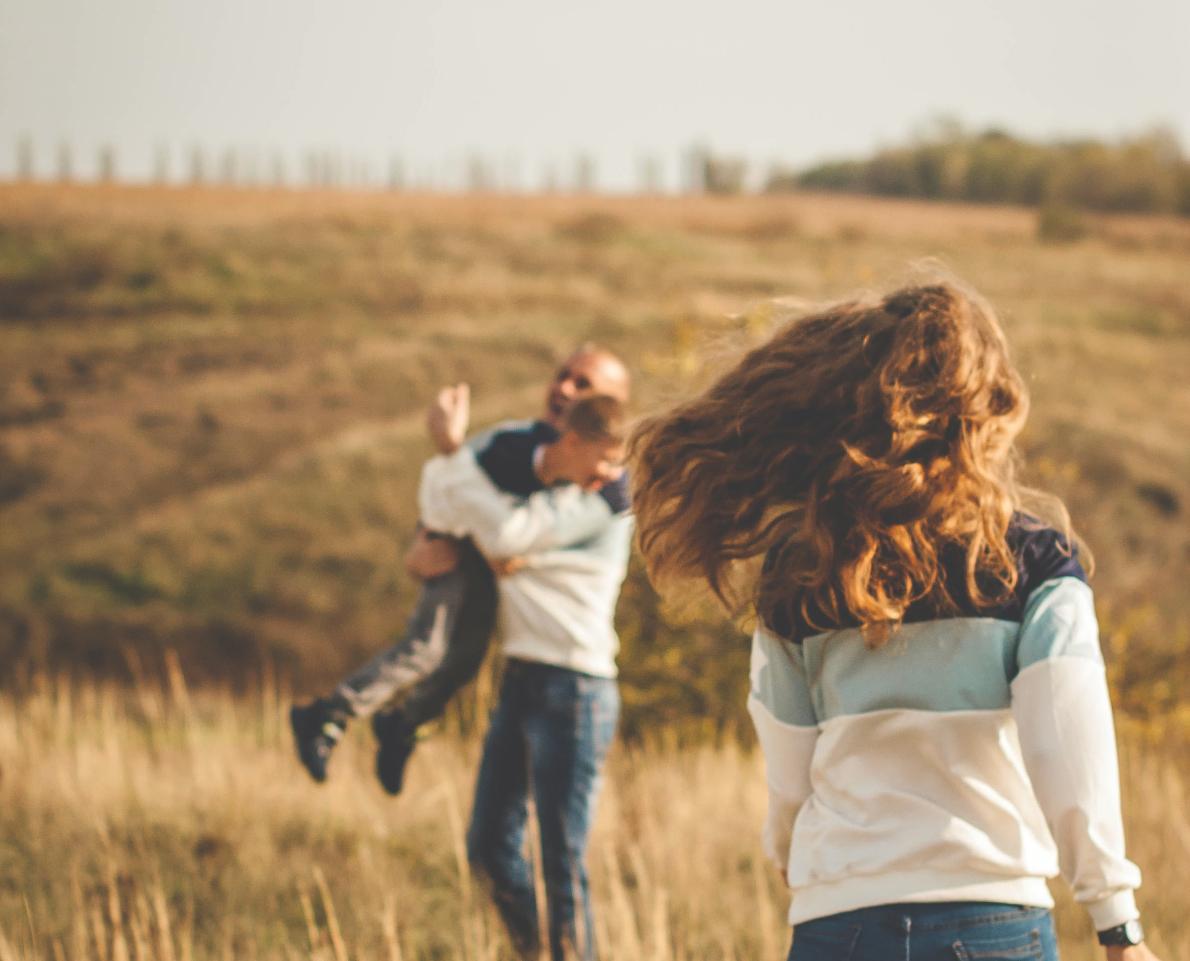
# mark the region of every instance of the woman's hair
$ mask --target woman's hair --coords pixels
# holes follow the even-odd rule
[[[945,610],[955,609],[939,557],[945,549],[965,552],[967,594],[979,607],[1007,597],[1017,582],[1017,566],[1005,536],[1026,491],[1016,482],[1014,442],[1027,417],[1028,399],[1022,380],[1010,362],[1005,337],[991,308],[972,292],[950,281],[903,288],[884,297],[847,302],[794,320],[744,357],[700,395],[639,424],[631,441],[633,500],[641,547],[653,578],[662,584],[684,578],[703,578],[729,610],[748,598],[739,588],[740,561],[766,556],[754,597],[760,618],[770,625],[783,614],[821,629],[857,621],[872,647],[884,642],[913,602],[927,597]],[[1063,507],[1053,502],[1059,525],[1069,527]]]

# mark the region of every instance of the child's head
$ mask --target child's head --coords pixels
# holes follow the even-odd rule
[[[605,395],[593,395],[574,401],[563,413],[560,437],[551,447],[551,467],[555,477],[575,483],[587,490],[595,490],[618,479],[623,473],[628,427],[626,408],[619,399]]]
[[[633,438],[634,502],[642,549],[655,577],[704,577],[725,603],[735,599],[731,573],[736,562],[769,553],[756,598],[762,618],[791,602],[837,615],[848,613],[882,638],[885,625],[898,623],[911,601],[939,590],[938,550],[948,542],[965,546],[972,598],[987,599],[974,580],[976,572],[1009,590],[1017,573],[1004,534],[1021,498],[1014,477],[1013,445],[1029,410],[1026,391],[1008,356],[1006,341],[993,311],[976,295],[949,281],[900,289],[883,298],[848,302],[793,321],[747,355],[707,390],[674,410],[644,421]]]

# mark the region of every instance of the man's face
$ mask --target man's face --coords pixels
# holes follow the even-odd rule
[[[597,394],[609,395],[623,402],[628,401],[628,377],[623,365],[614,357],[601,351],[589,352],[580,351],[568,358],[556,372],[547,390],[545,420],[555,427],[559,427],[563,416],[568,406],[577,399]]]
[[[587,440],[568,430],[563,434],[558,443],[561,453],[559,472],[562,479],[575,483],[587,491],[595,491],[607,484],[617,480],[623,475],[626,446],[623,442],[603,440]]]

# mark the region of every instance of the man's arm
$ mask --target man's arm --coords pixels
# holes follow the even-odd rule
[[[419,525],[413,541],[405,555],[404,562],[406,573],[419,580],[427,580],[444,575],[454,570],[458,565],[460,558],[458,543],[455,539],[447,537],[439,537]]]

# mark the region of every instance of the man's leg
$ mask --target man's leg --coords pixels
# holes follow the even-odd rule
[[[460,543],[460,564],[451,572],[423,582],[413,611],[399,640],[344,679],[330,696],[291,710],[291,720],[300,759],[317,782],[325,779],[328,756],[351,718],[370,715],[399,693],[416,686],[450,660],[451,648],[458,644],[456,662],[475,673],[490,640],[495,611],[494,575],[469,541]],[[399,723],[381,728],[392,733],[394,742],[404,739],[411,745],[413,728]],[[449,676],[459,677],[463,667],[450,669]],[[427,718],[425,709],[418,723]]]
[[[543,666],[537,709],[527,721],[531,775],[541,836],[543,868],[549,912],[551,957],[556,961],[571,958],[594,961],[595,943],[585,860],[587,840],[601,779],[601,766],[613,738],[620,709],[616,681]]]
[[[523,727],[524,682],[518,677],[517,665],[509,664],[486,737],[477,782],[472,816],[467,838],[468,859],[476,873],[485,880],[515,949],[523,959],[536,959],[540,946],[537,908],[531,867],[524,854],[525,827],[528,814],[529,769]]]

